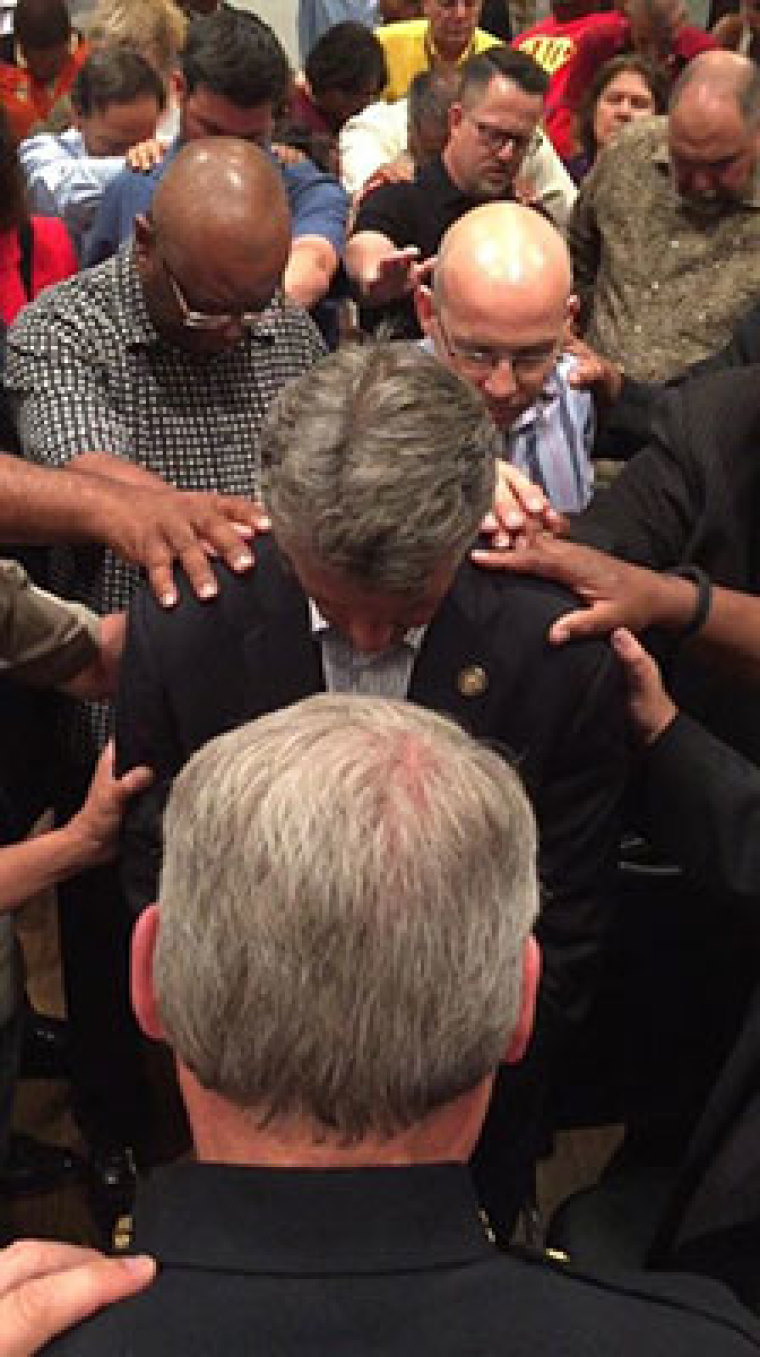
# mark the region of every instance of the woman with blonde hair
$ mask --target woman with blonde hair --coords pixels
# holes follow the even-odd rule
[[[108,44],[132,47],[152,64],[165,82],[169,82],[177,66],[179,55],[183,47],[187,28],[187,17],[173,0],[99,0],[87,25],[88,37],[92,46]]]

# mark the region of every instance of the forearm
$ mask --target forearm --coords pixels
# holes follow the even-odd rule
[[[26,900],[68,878],[83,868],[87,861],[86,847],[75,823],[71,823],[22,842],[0,848],[0,911],[6,911],[22,905]]]
[[[324,239],[304,237],[293,242],[290,255],[283,278],[284,291],[289,297],[307,310],[312,308],[327,294],[338,265],[338,257],[332,246]]]
[[[72,472],[85,473],[91,477],[104,478],[109,481],[115,480],[126,484],[154,490],[166,489],[167,485],[158,475],[143,467],[134,464],[123,458],[107,452],[89,452],[78,455],[69,465]]]
[[[76,459],[68,468],[51,468],[34,465],[12,456],[0,454],[0,537],[4,542],[45,543],[105,540],[107,526],[115,508],[115,479],[160,488],[161,481],[113,456],[90,453]]]

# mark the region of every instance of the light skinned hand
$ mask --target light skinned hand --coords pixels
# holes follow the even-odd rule
[[[58,1335],[105,1306],[134,1295],[152,1282],[156,1274],[156,1263],[151,1257],[140,1256],[111,1259],[93,1250],[66,1244],[24,1239],[0,1251],[0,1357],[31,1357]]]
[[[498,568],[501,564],[503,554],[512,552],[519,540],[529,533],[535,533],[543,529],[553,533],[561,533],[565,527],[564,519],[555,511],[541,488],[530,481],[526,475],[509,463],[499,460],[497,464],[497,474],[493,508],[482,522],[481,530],[490,537],[490,548],[481,548],[472,553],[473,559],[479,563]]]
[[[148,173],[163,160],[167,149],[164,143],[154,137],[133,145],[127,152],[125,157],[126,165],[135,172]]]
[[[142,766],[131,770],[118,778],[114,776],[114,742],[110,739],[100,756],[83,806],[72,818],[66,828],[77,843],[81,852],[82,865],[95,866],[112,860],[117,850],[121,825],[128,801],[149,786],[153,779],[152,770]]]
[[[568,373],[568,381],[570,385],[579,389],[589,390],[605,405],[612,405],[620,398],[624,375],[623,368],[593,349],[574,333],[568,337],[564,345],[564,351],[572,355],[577,361]]]
[[[618,628],[612,635],[612,646],[624,668],[628,697],[627,702],[629,715],[636,732],[645,745],[649,745],[659,738],[677,716],[678,709],[665,690],[657,663],[628,629]]]
[[[436,261],[434,256],[421,260],[419,248],[413,245],[389,252],[376,262],[374,276],[367,280],[364,289],[366,300],[372,304],[379,305],[401,298],[412,293],[419,284],[427,281],[431,275]]]

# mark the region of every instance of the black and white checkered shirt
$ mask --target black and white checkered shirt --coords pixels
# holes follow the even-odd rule
[[[251,495],[257,484],[258,444],[262,422],[271,401],[287,381],[306,371],[325,352],[320,336],[306,313],[280,297],[235,348],[217,355],[194,355],[169,344],[157,331],[149,317],[131,243],[110,260],[47,291],[23,311],[9,333],[5,383],[15,405],[23,452],[28,459],[51,466],[62,465],[84,452],[109,452],[150,470],[177,487]],[[138,581],[139,573],[102,547],[54,550],[51,581],[58,592],[104,614],[127,606]],[[102,710],[89,724],[101,740],[105,727]]]

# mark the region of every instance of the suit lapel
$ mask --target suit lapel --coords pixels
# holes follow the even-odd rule
[[[427,631],[413,671],[409,691],[409,700],[449,716],[475,737],[484,737],[498,728],[495,722],[495,711],[503,690],[496,673],[485,627],[477,628],[462,608],[456,587],[447,596]],[[486,681],[482,691],[475,691],[480,676]]]
[[[284,572],[278,564],[273,588],[259,619],[246,633],[243,639],[243,654],[246,674],[247,704],[250,719],[292,704],[301,699],[324,691],[324,680],[318,647],[311,634],[307,601],[295,580]]]

